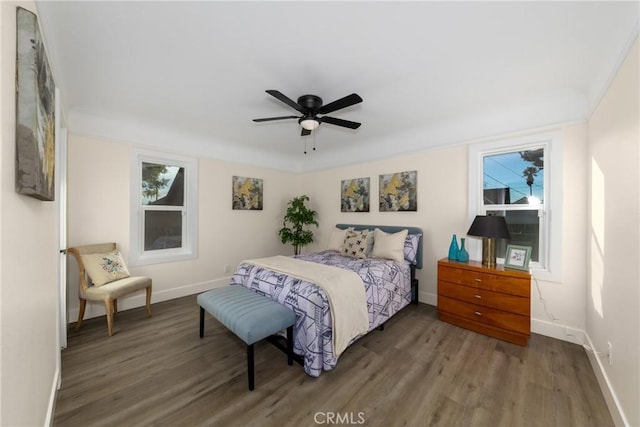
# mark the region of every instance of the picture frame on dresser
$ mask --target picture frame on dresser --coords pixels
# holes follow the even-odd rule
[[[532,248],[527,246],[512,245],[508,245],[506,251],[505,259],[504,263],[504,267],[508,269],[515,269],[524,271],[528,271],[530,259],[531,258]]]

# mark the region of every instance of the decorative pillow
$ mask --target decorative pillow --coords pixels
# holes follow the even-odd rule
[[[336,252],[341,252],[344,244],[346,234],[348,230],[353,230],[352,226],[346,229],[341,229],[334,227],[331,234],[328,245],[327,250],[338,251]]]
[[[408,234],[405,240],[404,245],[404,259],[412,264],[416,264],[417,253],[420,239],[423,234]]]
[[[94,286],[101,286],[107,283],[120,279],[126,278],[130,276],[129,272],[119,250],[115,250],[111,252],[102,254],[86,254],[81,256],[85,269],[91,280]]]
[[[366,258],[367,240],[367,236],[371,233],[367,230],[356,231],[352,230],[348,230],[346,234],[342,250],[343,255],[355,258]]]
[[[370,230],[366,229],[368,230],[362,230],[368,232],[367,237],[367,246],[365,252],[366,257],[369,257],[373,249],[374,243],[374,230]]]
[[[387,233],[377,228],[374,231],[374,244],[371,256],[375,258],[391,259],[397,262],[403,262],[404,258],[404,243],[408,233],[406,229],[396,233]]]

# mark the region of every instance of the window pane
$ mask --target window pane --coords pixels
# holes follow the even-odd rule
[[[184,202],[184,168],[176,166],[143,162],[142,165],[142,185],[141,192],[143,205],[158,205],[183,206]]]
[[[544,148],[483,156],[483,182],[484,204],[488,205],[495,204],[524,204],[544,202]]]
[[[504,216],[511,236],[511,240],[499,239],[496,240],[496,256],[500,258],[504,258],[506,253],[506,248],[507,244],[526,246],[532,247],[531,261],[539,262],[539,250],[540,242],[539,238],[540,232],[540,220],[538,214],[538,210],[516,210],[512,211],[487,211],[487,215],[495,215]]]
[[[182,211],[145,211],[144,250],[146,251],[173,248],[178,248],[182,247]]]

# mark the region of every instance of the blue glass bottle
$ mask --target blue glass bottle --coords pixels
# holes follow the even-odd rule
[[[454,234],[449,248],[449,252],[448,256],[449,260],[457,261],[458,252],[459,250],[457,242],[457,238],[456,234]]]
[[[465,248],[465,238],[461,238],[461,243],[460,248],[457,253],[457,260],[460,262],[468,262],[469,260],[469,254]]]

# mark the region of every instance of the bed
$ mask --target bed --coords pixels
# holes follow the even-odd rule
[[[351,238],[359,233],[361,238],[369,230],[379,229],[380,245],[387,240],[384,235],[400,238],[397,233],[407,232],[400,257],[394,252],[396,260],[372,257],[372,255],[381,256],[371,239],[367,240],[367,258],[349,256],[343,244],[339,252],[335,241],[324,251],[290,257],[299,260],[337,267],[355,272],[361,278],[360,287],[364,284],[367,323],[365,333],[382,326],[386,321],[403,308],[418,301],[418,281],[415,274],[416,269],[422,268],[422,230],[416,227],[384,226],[353,224],[337,224],[330,240],[340,240],[340,230]],[[294,327],[294,351],[309,376],[318,377],[322,372],[334,369],[341,353],[335,349],[333,340],[332,311],[327,294],[324,289],[307,280],[266,267],[250,260],[239,263],[231,282],[244,286],[293,309],[296,315],[296,323]],[[349,343],[356,341],[360,335],[352,338]]]

